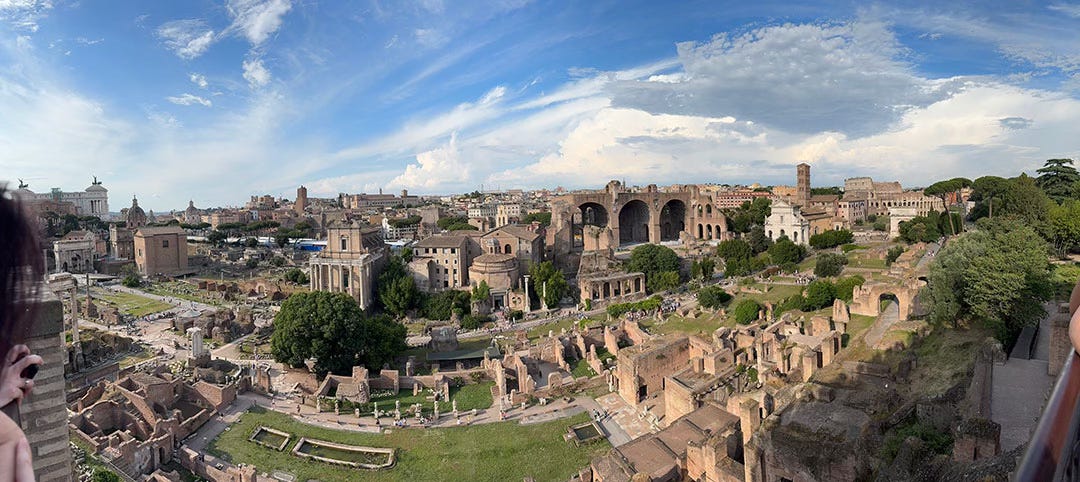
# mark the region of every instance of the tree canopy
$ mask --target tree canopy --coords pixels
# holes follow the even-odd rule
[[[398,256],[392,256],[377,280],[376,285],[377,296],[384,309],[389,313],[396,317],[404,316],[407,311],[421,304],[421,294],[415,284],[414,280],[405,270],[403,259]]]
[[[650,244],[643,244],[633,249],[631,256],[626,265],[626,272],[641,272],[645,274],[647,287],[652,291],[657,291],[669,288],[660,288],[670,283],[670,275],[660,275],[665,272],[674,272],[677,278],[680,265],[678,256],[672,249],[665,246]],[[661,277],[665,279],[660,283]],[[654,278],[658,280],[654,282]]]
[[[1073,159],[1050,159],[1045,162],[1043,167],[1035,171],[1039,174],[1035,181],[1037,186],[1041,188],[1050,198],[1059,203],[1074,196],[1074,187],[1080,180],[1080,172],[1073,166]]]
[[[294,367],[303,366],[305,359],[315,358],[314,370],[320,378],[327,373],[350,374],[353,366],[360,365],[377,368],[391,361],[396,354],[405,349],[406,328],[385,316],[371,316],[364,313],[355,300],[346,294],[317,291],[294,293],[282,303],[281,309],[275,317],[271,346],[274,359]]]
[[[533,264],[530,270],[532,281],[531,287],[537,300],[544,297],[544,302],[548,308],[555,308],[569,289],[569,285],[566,280],[563,272],[555,268],[554,264],[550,261],[546,261]]]
[[[804,246],[798,245],[785,236],[782,236],[769,248],[768,253],[773,264],[779,265],[783,265],[787,263],[798,263],[805,257],[806,249]]]
[[[817,234],[811,236],[809,240],[809,244],[816,249],[827,249],[853,242],[853,234],[850,230],[840,229],[838,230],[830,230]]]
[[[996,328],[999,338],[1009,346],[1023,326],[1034,324],[1045,313],[1042,304],[1054,293],[1046,244],[1031,227],[997,218],[978,222],[979,230],[967,233],[944,247],[931,266],[928,283],[932,320],[954,324],[961,319],[978,319],[989,323]]]
[[[844,265],[848,264],[848,259],[843,255],[832,253],[822,253],[817,258],[814,272],[815,276],[822,277],[828,277],[837,276],[842,272]]]

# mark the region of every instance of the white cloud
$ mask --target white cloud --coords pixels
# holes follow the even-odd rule
[[[95,45],[104,42],[104,38],[90,39],[83,37],[78,37],[74,40],[78,43],[82,45]]]
[[[430,189],[441,185],[463,183],[470,179],[470,166],[462,161],[457,147],[456,134],[454,134],[447,145],[421,153],[416,156],[417,163],[408,165],[403,173],[390,181],[389,185],[395,187],[402,187],[408,189]]]
[[[0,0],[0,21],[4,21],[10,24],[17,30],[32,32],[38,31],[38,20],[46,15],[48,11],[52,9],[54,4],[49,0]]]
[[[156,32],[157,36],[164,41],[166,47],[181,58],[189,60],[203,55],[215,40],[214,33],[202,20],[194,19],[173,20],[159,26]]]
[[[205,76],[201,74],[197,73],[189,73],[189,80],[200,88],[205,89],[208,87],[208,82]]]
[[[242,65],[243,71],[243,78],[248,81],[249,85],[254,88],[265,86],[271,79],[271,74],[265,67],[261,59],[252,59],[243,61]]]
[[[212,107],[212,102],[208,99],[203,98],[189,93],[185,93],[179,96],[170,96],[165,99],[174,104],[188,106],[198,104],[208,107]]]
[[[263,43],[281,27],[284,15],[290,10],[292,5],[290,0],[229,0],[226,5],[226,9],[234,21],[225,32],[239,31],[255,48]]]

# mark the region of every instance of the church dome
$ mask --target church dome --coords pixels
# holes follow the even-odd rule
[[[147,225],[147,216],[143,209],[138,205],[137,198],[133,197],[132,206],[128,210],[126,218],[125,219],[128,229],[141,227]]]

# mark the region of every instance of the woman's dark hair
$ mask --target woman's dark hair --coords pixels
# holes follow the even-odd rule
[[[27,328],[33,319],[38,291],[44,270],[44,261],[39,246],[38,227],[32,222],[13,192],[7,191],[6,186],[0,185],[0,364],[5,360],[10,349],[15,345],[23,341]]]

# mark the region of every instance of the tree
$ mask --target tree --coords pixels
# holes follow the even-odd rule
[[[960,190],[972,186],[972,181],[965,178],[958,177],[949,180],[936,182],[924,190],[924,194],[930,196],[936,196],[942,199],[944,208],[946,212],[951,212],[949,209],[948,196],[953,193],[958,200]],[[950,226],[949,233],[953,234],[958,233],[958,225],[953,219],[950,215],[946,220]],[[959,227],[963,227],[961,223]]]
[[[314,370],[320,378],[329,372],[340,374],[350,374],[353,366],[362,365],[372,367],[380,367],[405,348],[406,328],[385,316],[367,316],[360,308],[355,299],[346,294],[317,291],[295,293],[285,300],[274,320],[274,331],[271,337],[271,348],[274,359],[294,367],[301,367],[308,358],[315,358]]]
[[[1048,215],[1048,229],[1054,252],[1058,257],[1064,258],[1069,251],[1080,245],[1080,201],[1073,199],[1067,199],[1060,205],[1051,206]]]
[[[257,258],[249,258],[245,263],[246,268],[250,269],[254,269],[258,267],[259,261]]]
[[[130,273],[125,276],[121,282],[123,286],[131,288],[137,288],[141,285],[141,281],[140,276],[136,273]]]
[[[837,298],[850,303],[853,298],[853,291],[856,286],[860,286],[865,283],[865,279],[859,275],[853,275],[839,280],[834,284]]]
[[[468,231],[470,230],[475,231],[479,229],[477,227],[467,223],[454,223],[449,225],[445,229],[448,231]]]
[[[746,241],[737,238],[723,241],[718,244],[716,251],[717,256],[721,257],[726,261],[732,259],[740,259],[752,257],[755,253]]]
[[[257,246],[258,246],[258,241],[255,237],[250,237],[245,240],[244,246],[249,248],[253,248]]]
[[[755,301],[751,299],[744,299],[737,304],[733,311],[733,315],[737,323],[745,325],[750,323],[758,319],[761,306]]]
[[[811,236],[809,240],[809,244],[816,249],[827,249],[853,242],[853,232],[841,229],[839,230],[830,230],[817,234]]]
[[[464,291],[454,290],[447,290],[431,296],[421,298],[424,317],[430,320],[449,320],[455,314],[460,318],[470,313],[471,309],[470,301],[471,297],[470,293]]]
[[[207,236],[207,241],[213,244],[217,245],[221,245],[227,238],[224,232],[219,231],[215,230],[210,232]]]
[[[411,262],[414,256],[414,251],[412,247],[407,246],[402,249],[401,257],[403,262],[407,264],[407,263]]]
[[[650,275],[646,275],[646,286],[651,293],[659,292],[669,290],[678,287],[681,281],[678,271],[662,271],[655,272]]]
[[[551,222],[551,212],[540,212],[536,213],[530,213],[524,216],[520,221],[524,224],[530,224],[533,222],[538,222],[542,226],[549,226]]]
[[[697,293],[697,299],[701,307],[709,309],[715,309],[720,307],[729,302],[733,297],[721,287],[713,285],[701,288]]]
[[[285,272],[283,276],[285,280],[296,284],[303,285],[308,284],[310,280],[307,274],[303,272],[300,268],[291,268]]]
[[[1060,203],[1072,197],[1074,184],[1080,181],[1080,173],[1074,168],[1072,159],[1050,159],[1045,162],[1043,167],[1035,171],[1040,174],[1035,180],[1036,185],[1040,188],[1053,200]]]
[[[275,257],[271,258],[270,263],[273,267],[283,267],[287,262],[285,258],[281,256],[273,256]]]
[[[91,478],[91,482],[121,482],[120,477],[115,473],[111,471],[99,467],[94,469],[93,474]]]
[[[771,239],[766,235],[763,226],[753,226],[746,237],[746,242],[747,242],[754,254],[765,252],[773,244]]]
[[[446,230],[450,230],[449,226],[457,224],[468,224],[468,218],[464,216],[452,216],[439,219],[436,224],[442,229]]]
[[[645,274],[647,287],[651,291],[660,291],[671,288],[672,277],[669,273],[674,272],[677,280],[680,264],[677,254],[669,247],[651,244],[644,244],[633,249],[631,256],[626,265],[626,272],[640,272]],[[679,285],[676,280],[674,286]]]
[[[832,305],[836,296],[836,288],[832,283],[826,280],[814,280],[806,287],[803,307],[803,311],[813,311],[827,307]]]
[[[473,302],[487,302],[490,298],[490,288],[485,280],[481,280],[479,284],[473,287],[471,298]]]
[[[401,317],[405,315],[407,311],[416,305],[419,299],[419,292],[415,284],[415,280],[410,276],[401,276],[386,281],[387,284],[381,287],[379,291],[379,299],[386,311],[396,317]]]
[[[711,279],[715,270],[715,263],[709,256],[699,261],[697,260],[692,261],[691,266],[691,278],[694,279],[704,281]]]
[[[461,321],[461,328],[465,330],[474,330],[479,329],[481,325],[490,321],[491,320],[487,316],[475,315],[471,314],[463,317]]]
[[[769,248],[768,253],[773,264],[780,265],[787,263],[797,263],[801,261],[805,255],[805,247],[797,245],[785,236],[782,236]]]
[[[555,308],[569,289],[569,286],[562,271],[555,268],[551,261],[546,261],[533,264],[530,270],[532,281],[533,294],[538,301],[543,297],[544,304],[549,308]]]
[[[977,231],[967,233],[945,246],[935,258],[928,279],[928,290],[931,308],[931,318],[937,322],[952,322],[967,318],[982,320],[995,328],[999,339],[1009,347],[1023,327],[1036,323],[1046,313],[1041,305],[1053,295],[1053,287],[1046,245],[1031,227],[994,218],[979,221]]]
[[[822,253],[817,259],[814,271],[815,276],[820,277],[829,277],[838,276],[842,271],[844,266],[848,261],[846,257],[842,255],[833,253]]]
[[[899,258],[899,256],[903,254],[905,250],[903,246],[894,246],[887,251],[886,256],[886,266],[889,266]]]

